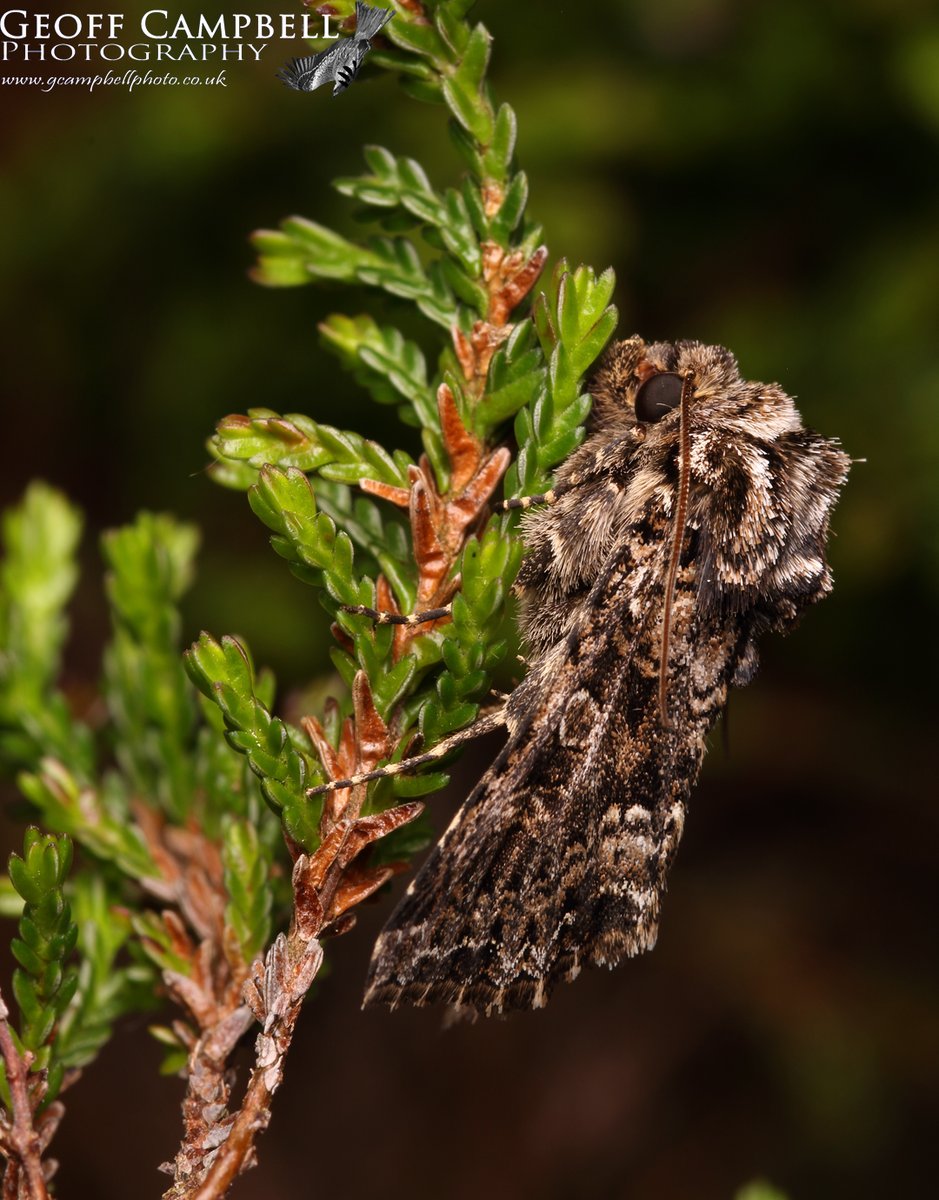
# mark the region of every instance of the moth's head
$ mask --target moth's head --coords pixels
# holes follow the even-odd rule
[[[597,430],[638,424],[649,430],[661,426],[663,432],[677,426],[682,387],[688,385],[692,426],[703,423],[746,432],[757,437],[773,438],[801,424],[792,399],[775,384],[752,383],[741,379],[735,357],[725,348],[692,341],[647,344],[638,336],[614,343],[606,352],[588,389],[595,400],[590,425]]]

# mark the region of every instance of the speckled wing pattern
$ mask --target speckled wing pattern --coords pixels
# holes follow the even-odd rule
[[[365,1003],[444,1003],[483,1014],[543,1005],[556,981],[574,978],[582,966],[611,966],[654,945],[667,876],[684,824],[687,799],[703,758],[706,736],[723,707],[731,684],[747,684],[757,668],[755,638],[765,630],[789,631],[806,605],[826,595],[832,583],[825,556],[829,514],[850,462],[836,444],[804,429],[792,400],[776,386],[742,382],[729,352],[697,343],[651,344],[634,338],[613,347],[591,388],[595,401],[591,436],[559,472],[556,504],[530,515],[523,531],[528,548],[517,583],[521,627],[530,651],[530,671],[506,702],[507,745],[469,797],[401,901],[375,946]],[[637,389],[657,372],[694,380],[690,432],[688,520],[677,563],[667,670],[667,720],[659,708],[663,619],[680,462],[677,412],[644,424],[635,418]]]
[[[524,713],[532,698],[522,687],[512,697],[520,722],[502,753],[468,799],[402,903],[376,947],[366,1001],[423,1003],[439,1000],[483,1012],[543,1005],[555,981],[574,978],[583,965],[611,965],[654,945],[665,877],[683,828],[686,798],[703,749],[703,737],[687,736],[692,724],[702,734],[721,707],[741,652],[740,638],[709,639],[706,671],[681,675],[682,696],[672,696],[684,728],[681,739],[664,734],[657,722],[658,647],[656,614],[662,600],[661,538],[650,529],[650,542],[621,547],[589,595],[580,625],[568,635],[566,662],[531,716]],[[682,584],[676,609],[680,616],[675,656],[700,634],[688,586]]]

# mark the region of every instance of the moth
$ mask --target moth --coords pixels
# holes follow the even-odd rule
[[[506,746],[471,793],[391,917],[374,948],[364,1003],[423,1005],[437,1000],[477,1014],[543,1006],[557,981],[574,979],[584,966],[611,966],[654,946],[668,873],[683,830],[688,797],[703,759],[706,736],[725,705],[730,687],[748,684],[757,669],[757,642],[762,633],[791,631],[804,609],[830,592],[833,580],[825,558],[830,514],[851,462],[838,444],[804,428],[794,402],[778,385],[745,382],[728,350],[691,341],[648,344],[637,336],[611,346],[589,388],[594,400],[588,435],[547,494],[506,503],[531,510],[523,518],[525,554],[516,585],[530,669],[497,715],[479,725],[508,727]],[[451,748],[460,734],[410,763],[430,761]]]
[[[391,9],[375,8],[356,0],[356,28],[354,37],[345,38],[319,54],[292,59],[276,74],[289,88],[304,92],[311,92],[329,82],[334,82],[333,97],[345,90],[355,79],[371,47],[371,40],[395,14]]]

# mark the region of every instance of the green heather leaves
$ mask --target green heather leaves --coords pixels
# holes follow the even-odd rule
[[[118,770],[106,770],[96,779],[90,770],[91,755],[62,754],[43,758],[31,772],[20,775],[19,786],[53,831],[67,833],[93,855],[114,864],[131,877],[154,874],[154,862],[129,811],[132,800],[156,807],[180,822],[201,802],[193,753],[197,735],[197,707],[180,658],[178,600],[190,582],[197,537],[194,529],[165,517],[144,513],[131,525],[104,535],[102,550],[109,568],[106,583],[114,634],[105,652],[104,688]]]
[[[355,572],[353,539],[326,514],[317,510],[316,496],[307,477],[301,471],[266,467],[248,495],[253,511],[275,533],[271,540],[274,550],[289,562],[294,573],[304,581],[324,588],[329,600],[338,605],[375,605],[375,583]],[[418,664],[411,657],[393,665],[390,661],[394,631],[389,627],[375,627],[368,621],[338,610],[336,619],[353,643],[352,653],[337,647],[332,654],[334,665],[350,687],[356,671],[364,668],[371,684],[374,701],[379,712],[385,716],[410,684]],[[380,562],[400,574],[400,568],[389,555],[379,553]]]
[[[392,455],[358,435],[325,427],[304,416],[257,409],[221,421],[210,445],[218,482],[246,490],[253,511],[272,532],[271,544],[298,577],[318,588],[335,624],[334,665],[348,688],[363,671],[378,715],[395,723],[395,757],[401,757],[416,724],[425,748],[472,721],[507,645],[506,598],[522,557],[514,516],[475,525],[475,537],[454,536],[449,525],[465,504],[482,515],[492,485],[476,478],[513,419],[520,452],[505,481],[507,495],[545,490],[554,468],[581,443],[590,402],[582,380],[614,329],[611,271],[597,278],[587,267],[570,272],[562,262],[530,315],[520,311],[543,263],[537,231],[527,220],[528,178],[514,166],[518,124],[510,106],[493,107],[486,78],[492,39],[484,27],[465,23],[466,4],[443,0],[417,11],[400,7],[384,34],[395,49],[375,49],[369,63],[403,73],[406,90],[449,107],[453,140],[469,171],[458,187],[439,188],[415,160],[379,146],[365,147],[366,172],[335,183],[385,235],[355,242],[301,217],[288,218],[279,231],[256,234],[259,281],[280,286],[322,279],[367,284],[412,302],[432,323],[442,327],[436,376],[419,345],[368,315],[333,314],[319,324],[322,339],[378,404],[395,404],[405,422],[420,427],[429,466],[420,468],[399,452]],[[235,717],[231,702],[232,673],[216,658],[199,685],[217,700],[269,794],[256,746],[271,733],[270,716],[256,717],[247,680],[239,685],[243,712]],[[396,605],[403,613],[448,601],[458,574],[451,620],[404,634],[344,609]],[[440,773],[379,783],[370,795],[419,794],[443,785]],[[341,21],[352,15],[351,3],[329,7]],[[278,787],[288,764],[275,755]],[[408,510],[408,525],[384,501]],[[203,640],[192,652],[200,660],[208,654]],[[304,812],[296,792],[289,811]]]
[[[584,377],[603,350],[617,324],[617,309],[610,303],[616,278],[609,269],[598,277],[586,266],[571,272],[563,260],[556,267],[551,282],[534,304],[534,322],[542,352],[548,364],[548,377],[534,404],[522,409],[515,421],[515,432],[519,447],[518,460],[506,476],[507,495],[537,494],[547,489],[553,469],[581,444],[592,399],[583,389]]]
[[[31,688],[41,696],[52,684],[58,669],[60,652],[67,628],[63,610],[73,590],[77,577],[75,553],[81,532],[81,516],[60,494],[41,483],[34,483],[27,491],[19,508],[3,514],[3,538],[6,557],[1,569],[5,601],[2,612],[5,653],[15,660],[16,680],[23,689]],[[5,671],[12,675],[12,664],[5,664]]]
[[[225,827],[222,847],[225,889],[230,899],[225,911],[226,923],[236,937],[244,961],[249,963],[264,950],[270,935],[271,925],[272,890],[268,885],[270,861],[260,840],[256,827],[251,822],[232,819]]]
[[[442,85],[445,100],[456,118],[478,143],[485,146],[491,142],[494,131],[494,121],[491,105],[488,101],[484,82],[489,60],[492,39],[488,31],[480,24],[475,27],[465,45],[454,47],[462,53],[453,70],[445,74]]]
[[[344,365],[352,371],[357,382],[364,385],[377,403],[402,405],[404,418],[411,424],[427,424],[439,427],[435,398],[428,382],[426,361],[418,345],[405,339],[399,331],[391,327],[380,327],[367,313],[354,318],[337,313],[322,321],[319,327],[325,345],[339,356]]]
[[[421,165],[411,158],[397,158],[383,147],[369,146],[364,149],[364,155],[372,174],[358,177],[337,179],[334,184],[338,191],[377,208],[401,207],[421,222],[439,232],[439,241],[460,263],[470,275],[478,275],[480,268],[480,250],[465,199],[457,190],[451,188],[442,196],[433,189]]]
[[[115,1023],[125,1014],[147,1011],[157,1005],[157,994],[153,968],[138,955],[128,963],[118,961],[132,933],[129,916],[117,906],[117,894],[111,892],[102,875],[83,872],[74,878],[70,895],[73,920],[78,932],[77,944],[80,957],[75,997],[62,1018],[54,1045],[54,1055],[67,1068],[84,1066],[93,1060],[112,1035]]]
[[[11,855],[9,862],[10,879],[25,903],[18,927],[19,936],[12,941],[11,949],[19,965],[13,974],[12,990],[20,1012],[18,1050],[29,1050],[34,1056],[33,1071],[49,1068],[47,1103],[54,1098],[61,1085],[64,1066],[61,1061],[52,1061],[54,1036],[57,1023],[76,993],[79,977],[71,961],[79,933],[65,895],[65,883],[72,863],[72,845],[69,838],[43,834],[33,826],[25,834],[23,856]]]
[[[33,483],[19,506],[3,514],[2,530],[4,559],[0,567],[0,754],[5,761],[22,766],[34,766],[42,754],[60,754],[73,760],[83,774],[91,770],[92,750],[90,732],[72,717],[65,697],[55,689],[62,645],[68,628],[64,611],[77,579],[76,551],[82,528],[81,515],[58,492],[41,483]]]
[[[110,570],[106,582],[114,624],[114,635],[105,657],[106,693],[117,736],[116,753],[127,780],[134,791],[157,802],[176,820],[181,820],[192,807],[194,782],[193,764],[189,754],[196,713],[194,698],[180,665],[178,600],[190,583],[198,535],[193,527],[176,523],[171,518],[143,513],[132,526],[105,534],[101,545]]]
[[[493,670],[504,656],[506,648],[502,619],[507,587],[515,576],[521,559],[521,543],[500,535],[495,528],[490,528],[480,540],[467,542],[461,561],[461,590],[453,600],[453,617],[441,649],[445,669],[437,676],[434,692],[421,709],[421,731],[425,745],[433,745],[447,735],[469,724],[477,715],[479,698],[485,693]],[[396,792],[403,795],[418,795],[405,776],[396,779]]]
[[[324,345],[338,355],[342,363],[378,404],[397,404],[400,418],[407,424],[421,428],[422,442],[439,478],[445,477],[446,469],[435,390],[429,382],[424,354],[416,343],[408,341],[396,328],[378,325],[367,313],[352,318],[341,314],[334,314],[320,323],[319,328]],[[212,468],[224,472],[227,465],[223,459]]]
[[[129,819],[127,796],[122,780],[114,773],[107,774],[97,786],[82,783],[64,764],[54,759],[45,759],[36,773],[21,775],[18,781],[21,792],[41,814],[43,823],[55,831],[68,834],[93,856],[115,865],[131,879],[155,874],[155,866],[138,829]]]
[[[494,354],[489,369],[486,392],[475,409],[475,429],[479,435],[485,437],[514,416],[521,409],[533,404],[544,386],[546,374],[544,357],[539,346],[532,321],[528,319],[518,323],[509,338]]]
[[[19,773],[19,789],[53,833],[28,832],[23,859],[13,856],[2,893],[3,911],[22,917],[12,950],[20,965],[13,990],[21,1012],[21,1044],[36,1054],[35,1069],[49,1068],[49,1101],[60,1087],[63,1069],[90,1063],[124,1013],[147,1011],[155,1004],[155,965],[187,973],[191,967],[172,928],[153,912],[141,912],[141,881],[165,898],[175,869],[160,838],[163,829],[215,839],[225,864],[216,886],[222,888],[232,951],[254,957],[265,945],[276,888],[268,881],[272,852],[280,843],[280,822],[268,813],[238,737],[217,703],[202,700],[187,679],[180,650],[178,604],[192,576],[196,531],[167,517],[143,513],[132,525],[107,533],[102,540],[113,635],[105,651],[102,737],[110,740],[109,767],[98,773],[91,734],[72,720],[64,699],[54,690],[64,623],[61,610],[74,582],[73,551],[81,521],[56,493],[37,485],[6,519],[6,559],[0,571],[0,602],[4,635],[0,693],[4,723],[0,751],[31,769]],[[273,680],[247,671],[247,686],[254,699],[251,757],[270,776],[277,776],[278,753],[286,764],[281,778],[268,779],[267,795],[289,787],[294,760],[277,740],[284,727],[258,729],[272,701]],[[86,865],[64,891],[73,840],[84,850]],[[349,452],[371,461],[368,450],[356,444]],[[299,808],[307,810],[302,788],[296,788]]]
[[[305,789],[317,782],[316,768],[296,746],[284,722],[272,716],[268,706],[259,694],[263,686],[256,682],[253,666],[244,647],[232,637],[225,637],[220,644],[204,633],[185,655],[186,668],[197,687],[218,705],[225,719],[227,741],[233,749],[246,756],[251,768],[260,779],[264,797],[281,818],[288,833],[299,844],[310,850],[318,844],[319,805],[306,799]]]
[[[254,408],[244,416],[232,415],[220,422],[210,444],[210,451],[216,459],[212,476],[227,486],[244,490],[256,482],[260,468],[268,464],[304,472],[317,472],[333,482],[357,482],[365,476],[397,487],[406,486],[410,457],[399,450],[390,456],[381,446],[354,433],[344,433],[299,414],[282,417],[268,409]]]
[[[271,286],[297,286],[315,278],[367,284],[412,301],[431,320],[447,328],[458,320],[457,302],[450,285],[438,263],[425,268],[411,243],[403,238],[375,237],[362,247],[311,221],[295,217],[284,221],[280,232],[262,231],[253,237],[260,259],[253,275],[257,282]]]
[[[325,587],[338,604],[366,604],[372,597],[371,589],[353,577],[354,548],[348,534],[337,530],[335,523],[327,516],[317,511],[316,499],[308,477],[299,469],[268,466],[262,469],[258,479],[249,492],[249,501],[254,512],[274,533],[271,543],[275,551],[289,562],[299,578]]]

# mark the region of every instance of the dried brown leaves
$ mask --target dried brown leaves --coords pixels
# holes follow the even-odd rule
[[[546,262],[548,253],[546,246],[539,247],[529,258],[521,249],[509,253],[495,242],[483,242],[482,247],[483,279],[489,294],[489,306],[486,320],[476,321],[469,338],[456,326],[452,331],[455,350],[467,383],[475,386],[477,393],[481,394],[492,356],[511,331],[509,316],[516,306],[529,294]],[[484,201],[496,211],[501,207],[502,196],[496,184],[484,193]]]
[[[423,455],[418,466],[409,467],[410,490],[393,487],[376,480],[364,479],[359,483],[364,491],[408,509],[414,558],[418,571],[416,610],[420,611],[446,605],[459,586],[459,580],[453,572],[467,538],[485,513],[487,503],[508,465],[510,454],[506,447],[487,454],[482,444],[464,424],[451,389],[445,382],[438,387],[437,398],[443,442],[450,466],[450,484],[447,493],[441,493],[429,461]],[[417,626],[399,625],[395,631],[395,658],[399,659],[406,651],[412,639],[430,631],[438,622]],[[395,613],[400,611],[386,582],[380,576],[378,604]]]

